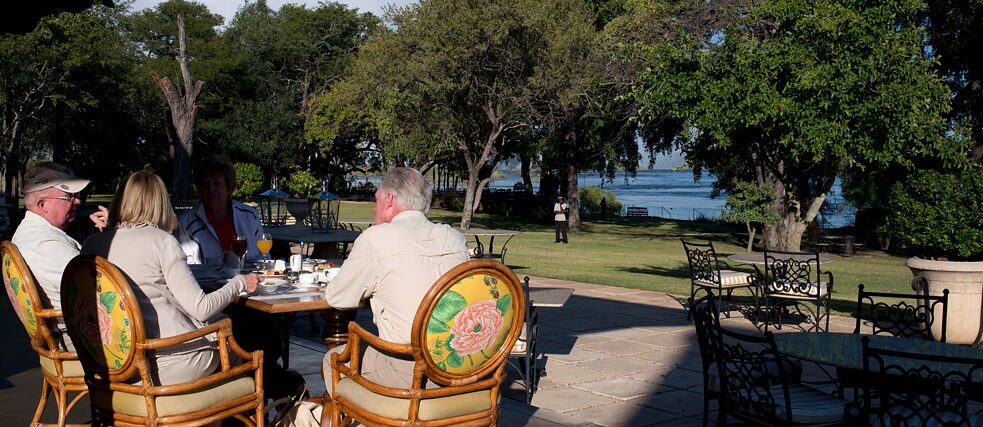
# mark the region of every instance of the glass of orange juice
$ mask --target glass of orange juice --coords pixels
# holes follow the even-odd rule
[[[264,259],[268,259],[268,254],[272,247],[272,237],[270,233],[262,233],[257,240],[257,247],[264,257]]]

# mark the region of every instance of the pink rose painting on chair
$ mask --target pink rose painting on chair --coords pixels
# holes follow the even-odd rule
[[[498,278],[490,275],[468,276],[453,285],[440,297],[431,314],[427,327],[427,352],[437,367],[451,373],[464,373],[479,368],[493,356],[501,345],[509,331],[513,314],[513,298],[506,287],[498,288]]]
[[[66,308],[70,307],[70,317],[81,335],[83,346],[97,362],[111,369],[121,368],[131,353],[132,332],[129,319],[115,286],[101,274],[96,279],[83,273],[73,277],[75,286],[70,287],[66,301]]]
[[[487,300],[473,303],[460,312],[454,320],[454,325],[451,331],[453,338],[449,345],[462,356],[477,353],[493,344],[503,324],[502,314],[498,311],[495,300]]]

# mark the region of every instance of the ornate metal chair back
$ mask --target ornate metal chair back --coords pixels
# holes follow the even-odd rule
[[[939,330],[939,342],[945,342],[947,325],[947,312],[949,293],[948,289],[943,290],[943,295],[903,294],[899,293],[867,292],[863,284],[859,284],[855,333],[860,333],[865,324],[870,326],[869,333],[876,335],[889,335],[913,338],[933,339],[933,331]],[[891,303],[880,299],[888,299]]]
[[[864,380],[860,398],[862,402],[861,419],[877,425],[927,425],[968,426],[977,425],[983,417],[983,408],[979,404],[983,399],[983,360],[906,352],[872,347],[869,338],[862,337]]]

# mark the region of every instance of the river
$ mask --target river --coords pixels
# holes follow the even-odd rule
[[[626,181],[624,173],[619,173],[611,183],[603,180],[596,174],[580,174],[578,184],[581,188],[589,186],[599,186],[612,191],[620,202],[626,206],[648,207],[649,215],[675,219],[717,218],[725,205],[725,197],[711,198],[710,194],[713,177],[706,173],[698,180],[694,180],[692,170],[646,170],[637,172],[636,176]],[[829,195],[819,219],[822,228],[833,228],[853,225],[855,211],[842,197],[840,182],[838,178]],[[522,180],[517,172],[502,168],[503,177],[495,180],[489,186],[494,189],[509,189]],[[538,182],[534,182],[534,188],[538,189]]]

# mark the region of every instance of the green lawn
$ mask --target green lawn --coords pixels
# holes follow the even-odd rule
[[[732,228],[711,224],[668,220],[615,218],[606,220],[588,219],[581,234],[571,236],[569,245],[554,244],[552,223],[539,223],[477,213],[472,228],[503,228],[523,231],[509,243],[506,261],[518,276],[533,275],[614,286],[657,291],[680,295],[689,295],[688,264],[679,239],[712,240],[722,261],[727,255],[745,251],[746,234],[739,234]],[[851,314],[855,309],[858,282],[870,290],[901,292],[910,291],[911,272],[904,266],[906,258],[878,253],[848,257],[832,256],[834,261],[822,267],[834,274],[833,310],[841,314]],[[346,202],[341,209],[341,220],[368,220],[372,218],[372,203]],[[430,214],[431,219],[457,225],[461,219],[459,213],[434,209]],[[735,264],[736,269],[746,269],[750,267]]]

